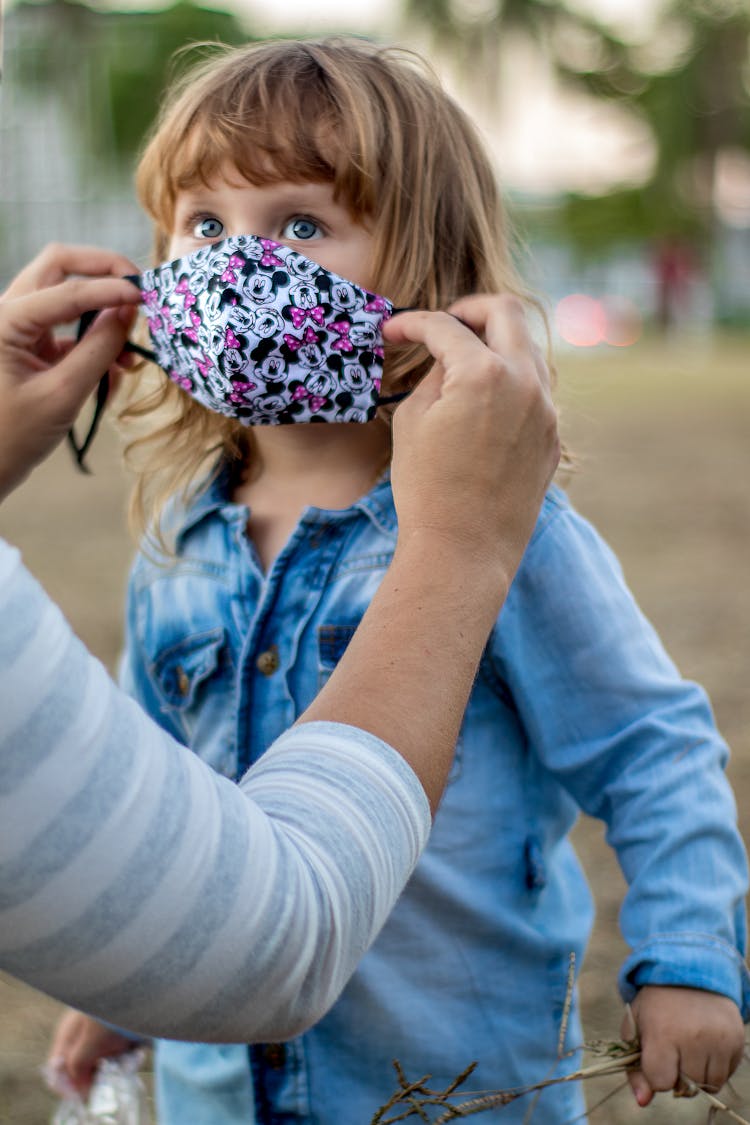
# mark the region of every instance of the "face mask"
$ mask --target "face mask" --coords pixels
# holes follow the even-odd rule
[[[235,236],[144,273],[139,277],[155,359],[169,377],[205,407],[249,425],[307,422],[366,422],[375,417],[383,370],[382,324],[393,314],[391,302],[340,277],[293,250],[274,241],[253,236]]]
[[[370,422],[379,406],[401,400],[405,394],[380,397],[383,362],[382,324],[396,311],[386,298],[362,289],[288,247],[268,239],[247,235],[231,237],[131,278],[141,288],[153,353],[131,343],[125,346],[158,363],[175,383],[205,407],[247,425],[323,422]],[[89,435],[81,445],[69,434],[80,467],[91,442],[106,395],[106,385],[99,391],[97,408]]]

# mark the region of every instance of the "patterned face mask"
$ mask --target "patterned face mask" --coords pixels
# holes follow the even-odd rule
[[[254,236],[236,236],[200,249],[183,258],[144,272],[139,279],[156,361],[178,385],[205,407],[249,425],[306,422],[367,422],[375,416],[383,371],[382,325],[393,313],[391,302],[336,275],[297,252],[274,241]]]
[[[125,346],[158,363],[176,384],[206,408],[249,425],[323,422],[364,423],[373,419],[378,406],[402,400],[405,394],[380,397],[383,363],[382,324],[396,311],[386,298],[362,289],[288,247],[250,234],[231,237],[131,278],[141,288],[153,353],[131,343]],[[98,421],[99,409],[89,434],[80,447],[69,434],[80,467]]]

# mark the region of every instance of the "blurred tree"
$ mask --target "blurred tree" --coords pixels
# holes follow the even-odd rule
[[[152,119],[169,76],[194,55],[199,46],[174,56],[191,44],[221,43],[238,44],[252,38],[233,15],[181,0],[162,10],[125,12],[91,8],[74,0],[43,0],[42,4],[25,1],[17,7],[34,10],[33,30],[13,71],[17,80],[35,93],[56,93],[68,111],[74,133],[80,138],[77,147],[89,171],[93,155],[96,174],[117,174],[123,164],[130,164]],[[79,143],[83,126],[84,143]]]
[[[723,153],[737,149],[750,152],[750,5],[743,0],[672,0],[663,12],[649,44],[630,45],[613,66],[594,68],[575,75],[593,94],[627,104],[647,122],[657,142],[657,159],[651,178],[643,188],[596,200],[571,196],[566,208],[566,220],[582,245],[595,244],[617,232],[611,218],[618,214],[622,231],[660,239],[667,245],[684,239],[706,245],[712,237],[717,219],[715,203],[719,163]]]
[[[598,20],[565,0],[405,0],[407,17],[427,26],[439,44],[448,45],[490,92],[498,87],[494,77],[503,61],[503,55],[519,35],[534,43],[563,81],[619,105],[648,125],[656,143],[657,158],[649,181],[640,188],[615,190],[598,196],[570,195],[556,217],[578,248],[588,254],[606,252],[614,243],[636,239],[663,240],[666,246],[684,240],[700,245],[709,241],[716,221],[714,198],[720,156],[730,149],[750,150],[750,0],[665,0],[655,13],[647,41],[625,41]],[[550,211],[544,211],[545,223],[550,224]]]

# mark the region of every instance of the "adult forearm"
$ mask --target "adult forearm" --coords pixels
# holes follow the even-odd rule
[[[465,550],[439,533],[423,530],[400,538],[391,566],[334,674],[300,720],[328,719],[361,727],[396,747],[420,777],[434,814],[448,774],[462,718],[484,646],[511,581],[497,557],[470,558]]]
[[[0,540],[0,847],[0,968],[75,1006],[138,1032],[182,1038],[244,1041],[286,1038],[316,1021],[334,1001],[397,899],[426,841],[430,820],[424,795],[411,770],[391,748],[349,727],[308,725],[282,737],[236,786],[178,745],[112,683],[102,666],[88,654],[10,548]]]

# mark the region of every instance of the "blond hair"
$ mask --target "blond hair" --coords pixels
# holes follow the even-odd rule
[[[279,41],[216,51],[182,76],[169,92],[140,160],[135,180],[140,200],[154,221],[156,260],[164,261],[173,228],[178,193],[201,182],[207,184],[229,164],[252,184],[317,181],[332,183],[335,198],[346,205],[354,218],[366,221],[374,236],[375,288],[399,306],[438,309],[471,292],[512,292],[533,303],[512,263],[510,230],[490,161],[472,121],[445,92],[429,66],[413,52],[350,38],[313,41]],[[161,516],[166,499],[176,491],[185,495],[195,486],[210,459],[248,460],[252,450],[252,431],[197,404],[164,376],[153,391],[128,405],[121,415],[125,421],[148,416],[157,408],[167,408],[170,416],[128,446],[142,454],[132,509],[138,531]],[[389,350],[385,366],[389,392],[410,387],[432,362],[422,349],[411,347]]]

